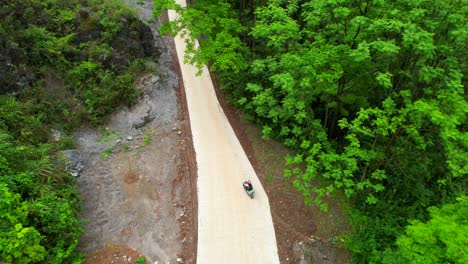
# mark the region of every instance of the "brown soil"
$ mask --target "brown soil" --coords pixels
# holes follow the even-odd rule
[[[173,48],[172,53],[174,63],[172,70],[177,73],[179,84],[179,89],[177,90],[178,108],[178,115],[179,123],[183,132],[181,135],[181,165],[178,169],[180,178],[181,176],[188,184],[184,185],[190,188],[188,194],[186,208],[188,209],[186,213],[186,222],[182,222],[182,235],[185,241],[182,246],[182,259],[186,260],[187,263],[196,263],[198,231],[198,209],[197,186],[197,167],[195,155],[195,151],[193,145],[188,108],[183,81],[180,69],[180,65],[177,59],[176,51]],[[176,47],[172,38],[171,39],[172,47]]]
[[[179,62],[176,53],[174,41],[171,35],[164,37],[171,47],[170,51],[172,59],[171,70],[176,73],[178,82],[177,97],[179,128],[181,132],[179,149],[181,153],[177,180],[183,181],[186,190],[183,199],[185,206],[185,210],[184,221],[181,221],[181,234],[182,248],[181,257],[185,263],[196,263],[198,232],[198,209],[197,186],[197,167],[195,155],[195,151],[193,146],[192,135],[184,85]],[[161,23],[168,21],[168,15],[165,11],[160,18]]]
[[[124,181],[126,184],[130,184],[135,182],[138,181],[139,177],[139,176],[138,172],[134,169],[133,168],[129,168],[129,169],[125,175],[124,180]]]
[[[118,245],[113,245],[109,244],[102,248],[97,250],[94,254],[88,256],[84,264],[118,264],[135,263],[136,259],[142,256],[140,253],[133,249],[126,246]]]

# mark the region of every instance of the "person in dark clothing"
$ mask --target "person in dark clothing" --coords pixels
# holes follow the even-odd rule
[[[252,185],[250,181],[251,180],[248,180],[243,182],[244,189],[248,190],[249,191],[253,190],[252,189]]]

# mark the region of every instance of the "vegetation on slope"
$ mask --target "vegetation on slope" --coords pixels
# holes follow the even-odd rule
[[[15,263],[73,263],[81,261],[82,256],[75,251],[83,226],[78,217],[80,201],[75,185],[75,179],[65,171],[66,162],[60,151],[73,147],[73,140],[64,135],[84,122],[100,123],[105,115],[120,104],[129,105],[136,101],[138,94],[133,85],[135,74],[143,70],[142,58],[157,55],[152,46],[152,36],[150,30],[137,19],[133,11],[119,1],[113,0],[15,0],[0,3],[0,261]],[[62,131],[60,141],[56,142],[51,139],[51,129]]]
[[[187,59],[196,64],[210,64],[221,80],[222,88],[229,98],[247,117],[263,127],[264,136],[276,138],[295,151],[296,155],[285,160],[290,165],[305,164],[305,170],[295,168],[285,172],[285,177],[294,177],[296,186],[304,195],[307,201],[327,209],[322,196],[342,192],[351,203],[354,228],[346,245],[354,255],[355,260],[362,263],[387,261],[394,256],[389,252],[403,252],[406,257],[412,256],[405,250],[412,249],[414,254],[426,254],[406,244],[404,237],[414,237],[424,228],[412,227],[416,220],[428,221],[430,217],[427,209],[432,206],[442,206],[452,203],[461,208],[466,203],[455,203],[456,198],[467,194],[468,148],[466,86],[467,80],[468,6],[465,0],[398,0],[394,1],[372,0],[314,0],[228,1],[200,0],[185,10],[170,1],[155,1],[155,15],[165,8],[176,8],[182,15],[180,19],[165,26],[165,31],[173,33],[187,29],[190,54]],[[462,237],[454,248],[443,239],[436,243],[442,250],[455,249],[451,259],[446,261],[460,262],[466,246],[466,237]],[[320,187],[312,185],[315,178],[325,183]],[[194,49],[194,38],[200,39],[200,49]],[[466,228],[466,218],[458,223]],[[441,208],[440,215],[448,212]]]

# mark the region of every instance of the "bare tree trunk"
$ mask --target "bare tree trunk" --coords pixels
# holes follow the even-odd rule
[[[344,91],[344,89],[346,85],[346,80],[345,76],[342,76],[339,80],[338,90],[337,90],[335,102],[336,102],[336,106],[334,112],[332,120],[331,119],[330,126],[328,136],[330,139],[334,137],[337,129],[338,121],[340,117],[341,113],[342,103],[340,99]]]

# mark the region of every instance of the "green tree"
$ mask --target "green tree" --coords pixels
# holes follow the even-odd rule
[[[14,142],[14,138],[2,131],[0,135],[0,192],[2,193],[0,201],[0,254],[3,259],[17,263],[36,263],[40,262],[55,263],[71,262],[81,259],[81,254],[74,252],[83,229],[82,224],[78,219],[79,200],[77,191],[74,187],[74,180],[64,172],[64,166],[57,166],[61,160],[53,160],[49,157],[51,150],[50,145],[44,144],[36,146],[19,145]]]
[[[386,251],[383,263],[394,263],[397,261],[401,263],[461,263],[459,264],[468,262],[468,254],[467,250],[468,246],[468,197],[464,196],[457,199],[457,203],[444,205],[440,209],[436,207],[429,208],[430,216],[430,220],[426,222],[422,222],[417,220],[411,221],[409,225],[405,228],[405,233],[399,236],[396,243],[398,247],[396,252]]]
[[[28,209],[27,204],[20,201],[20,195],[16,194],[10,192],[6,184],[0,182],[0,258],[5,261],[17,263],[25,263],[38,262],[43,260],[46,254],[45,248],[40,245],[42,238],[41,234],[33,227],[29,227],[27,220],[28,218]],[[3,161],[0,161],[0,164],[4,169],[7,164]]]
[[[174,35],[180,32],[186,41],[187,48],[185,61],[196,64],[200,69],[203,65],[210,65],[212,70],[217,71],[229,71],[237,74],[246,69],[246,60],[243,55],[246,49],[239,36],[245,29],[241,25],[233,12],[229,3],[222,1],[208,0],[196,1],[195,8],[182,8],[171,1],[154,1],[155,8],[154,15],[159,16],[163,9],[175,9],[182,15],[176,20],[165,24],[161,29],[161,33],[171,33]],[[200,44],[202,48],[197,48],[195,44],[198,37],[203,39]]]

